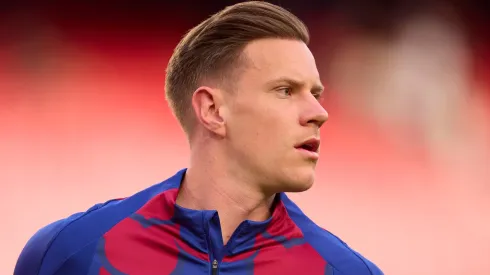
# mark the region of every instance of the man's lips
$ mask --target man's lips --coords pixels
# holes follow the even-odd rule
[[[295,146],[296,149],[301,149],[312,152],[317,153],[319,152],[320,143],[320,139],[316,138],[310,138],[300,143]]]
[[[320,139],[316,138],[310,138],[296,145],[295,148],[308,158],[314,160],[318,160],[319,156]]]

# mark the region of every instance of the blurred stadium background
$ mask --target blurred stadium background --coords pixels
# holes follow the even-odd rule
[[[274,1],[293,11],[309,25],[312,36],[312,47],[324,81],[328,86],[328,95],[324,103],[330,113],[330,120],[323,129],[322,156],[318,169],[318,179],[312,191],[291,196],[318,223],[339,236],[377,264],[389,275],[490,275],[490,88],[490,1],[437,1],[405,0],[361,1],[356,0],[292,1]],[[0,274],[11,274],[17,257],[28,238],[44,225],[71,213],[86,210],[93,204],[115,197],[124,197],[166,178],[186,165],[188,150],[184,136],[169,110],[164,99],[164,71],[173,48],[185,31],[213,12],[236,1],[96,1],[45,3],[1,3],[0,8],[0,205],[2,219],[0,230]]]

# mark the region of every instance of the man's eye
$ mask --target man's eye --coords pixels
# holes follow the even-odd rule
[[[320,100],[324,99],[323,98],[321,93],[316,93],[312,95],[316,98],[316,99],[320,101]]]
[[[284,87],[277,90],[284,96],[291,96],[292,94],[292,89],[288,87]]]

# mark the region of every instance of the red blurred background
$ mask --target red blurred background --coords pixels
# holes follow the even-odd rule
[[[318,180],[311,191],[290,195],[316,222],[334,233],[379,265],[388,274],[447,275],[490,274],[490,100],[490,57],[489,4],[482,1],[309,1],[275,1],[297,13],[310,26],[312,45],[322,76],[328,87],[328,95],[324,103],[330,114],[330,120],[324,127],[322,135],[322,157],[318,167]],[[174,47],[186,30],[219,9],[236,1],[207,1],[200,3],[183,0],[171,5],[159,1],[69,4],[2,4],[0,11],[0,167],[2,226],[0,230],[0,274],[10,274],[23,245],[40,227],[74,212],[84,211],[94,204],[115,197],[124,197],[166,178],[187,164],[188,150],[185,138],[164,99],[165,67]]]

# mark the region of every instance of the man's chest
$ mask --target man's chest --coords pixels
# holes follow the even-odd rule
[[[222,253],[217,253],[211,248],[205,237],[201,239],[195,239],[187,234],[183,233],[181,228],[172,224],[165,224],[158,227],[144,228],[135,224],[133,229],[129,223],[124,231],[112,230],[97,241],[88,275],[157,275],[201,274],[224,275],[258,275],[279,274],[283,275],[294,274],[329,274],[327,264],[323,258],[307,243],[300,239],[259,241],[260,238],[247,245],[247,249],[238,252],[228,251],[224,246]],[[220,258],[215,256],[221,254]]]

